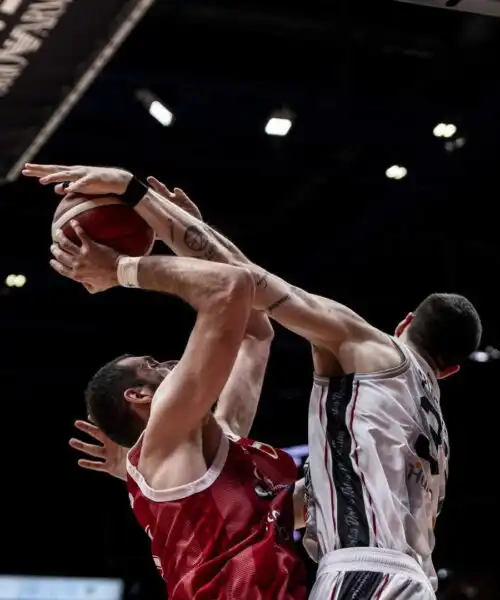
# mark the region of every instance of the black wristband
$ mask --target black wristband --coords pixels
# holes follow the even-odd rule
[[[126,191],[119,197],[123,202],[132,207],[135,207],[144,197],[148,191],[148,187],[138,179],[136,177],[132,177],[132,178],[128,185]]]

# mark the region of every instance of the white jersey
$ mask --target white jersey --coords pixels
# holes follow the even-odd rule
[[[436,377],[426,362],[399,341],[394,341],[402,353],[402,365],[386,371],[372,374],[353,374],[334,379],[314,377],[309,413],[309,458],[306,470],[308,505],[307,530],[304,543],[311,557],[317,561],[328,552],[344,548],[373,547],[399,551],[415,558],[435,588],[437,580],[431,557],[434,545],[434,524],[444,498],[448,467],[449,442],[440,406],[440,394]]]

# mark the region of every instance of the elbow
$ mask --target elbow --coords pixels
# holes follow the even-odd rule
[[[255,292],[255,284],[252,275],[247,269],[240,267],[231,267],[227,266],[225,274],[223,288],[219,297],[220,301],[229,306],[238,306],[239,310],[243,312],[248,312],[252,309]]]
[[[231,279],[230,287],[229,291],[231,298],[243,300],[248,303],[249,309],[252,307],[255,293],[255,283],[251,273],[249,270],[243,267],[234,267]]]

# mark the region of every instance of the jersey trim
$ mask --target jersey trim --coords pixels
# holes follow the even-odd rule
[[[227,459],[230,443],[226,435],[222,434],[220,444],[213,462],[209,469],[199,479],[187,484],[168,489],[160,490],[153,489],[145,480],[143,476],[135,466],[127,459],[127,471],[129,475],[136,483],[144,497],[153,502],[171,502],[192,496],[205,490],[211,486],[219,476],[223,469]]]
[[[410,366],[410,359],[408,353],[402,344],[398,342],[394,337],[390,337],[391,341],[400,354],[402,362],[394,367],[387,369],[370,373],[355,373],[355,380],[375,380],[395,377],[403,374]]]
[[[401,356],[402,361],[400,364],[385,370],[377,371],[369,373],[348,373],[344,376],[353,376],[357,380],[374,380],[395,377],[404,373],[410,367],[410,361],[408,352],[401,343],[396,341],[392,336],[391,340]],[[321,386],[328,385],[331,379],[335,379],[335,377],[331,378],[326,376],[321,376],[315,373],[313,375],[313,380]]]
[[[376,538],[376,525],[371,498],[367,489],[365,479],[358,460],[358,448],[353,429],[356,405],[359,392],[359,384],[351,374],[342,378],[330,380],[326,397],[325,406],[327,418],[326,432],[333,460],[333,478],[337,502],[337,532],[340,548],[363,546],[371,546],[370,527],[368,521],[368,516],[371,511],[374,538]],[[369,506],[365,506],[365,492]]]

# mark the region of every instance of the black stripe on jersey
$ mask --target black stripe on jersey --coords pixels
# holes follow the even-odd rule
[[[380,586],[384,577],[384,573],[375,572],[354,571],[343,574],[343,579],[341,587],[337,596],[337,600],[368,600],[372,599],[377,590]]]
[[[354,470],[350,454],[353,445],[347,419],[347,408],[353,397],[354,375],[348,375],[330,380],[326,402],[327,428],[327,438],[332,452],[333,464],[333,477],[337,501],[337,524],[340,541],[340,548],[361,547],[369,546],[370,538],[368,522],[363,495],[363,487],[360,478]]]

